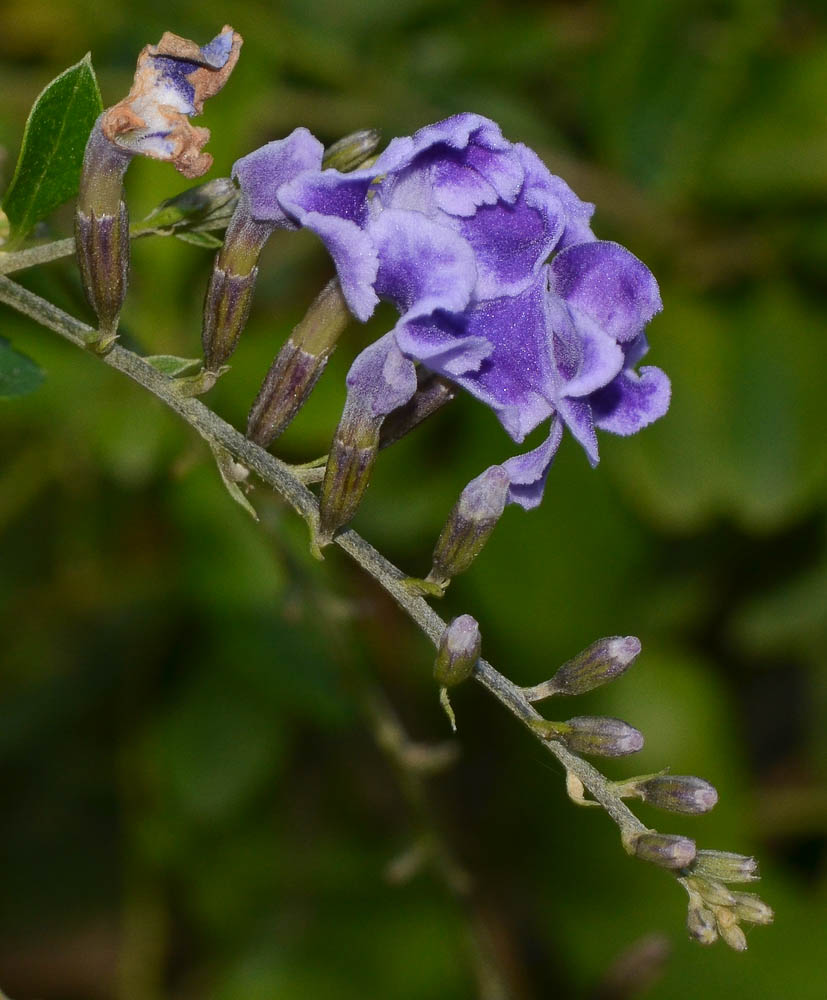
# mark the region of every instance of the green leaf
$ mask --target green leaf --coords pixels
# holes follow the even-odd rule
[[[34,104],[25,127],[20,154],[12,181],[1,204],[10,221],[12,242],[19,241],[42,219],[60,205],[75,195],[78,189],[85,146],[95,121],[102,110],[102,99],[88,52],[82,60],[59,75],[40,94]]]
[[[175,377],[196,371],[201,368],[204,359],[198,358],[184,358],[171,355],[155,355],[143,357],[145,362],[161,373],[170,377]]]
[[[200,247],[208,249],[219,249],[222,245],[222,241],[208,233],[197,231],[183,231],[173,234],[181,241]]]
[[[44,379],[45,375],[41,368],[29,357],[15,350],[5,338],[0,337],[0,399],[6,399],[26,395],[36,390]]]

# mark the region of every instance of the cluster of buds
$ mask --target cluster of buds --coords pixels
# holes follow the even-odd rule
[[[748,883],[759,879],[757,862],[751,857],[728,852],[703,850],[697,852],[693,863],[681,881],[688,894],[687,928],[691,937],[702,944],[713,944],[719,937],[735,951],[744,951],[747,947],[746,935],[740,924],[768,925],[773,922],[774,914],[771,908],[754,893],[730,890],[728,884]]]

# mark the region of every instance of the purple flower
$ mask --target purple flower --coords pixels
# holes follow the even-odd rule
[[[320,236],[333,256],[346,300],[358,319],[368,319],[379,299],[391,301],[401,314],[394,329],[357,359],[348,377],[348,408],[376,422],[406,401],[405,392],[414,392],[414,362],[452,380],[492,408],[511,437],[519,443],[541,423],[553,417],[549,436],[540,446],[499,466],[509,477],[508,501],[529,508],[537,505],[565,424],[584,449],[592,465],[598,463],[597,428],[630,435],[664,414],[670,401],[669,379],[657,368],[634,369],[648,348],[643,329],[662,306],[656,281],[644,264],[618,244],[597,240],[588,226],[592,211],[525,146],[506,141],[493,121],[464,113],[393,142],[370,168],[349,173],[307,171],[277,190],[280,209]]]
[[[587,224],[594,207],[581,202],[561,179],[554,177],[529,148],[506,141],[495,122],[467,112],[420,130],[414,136],[394,139],[371,167],[345,174],[332,170],[302,176],[279,190],[278,199],[285,211],[321,237],[334,259],[345,296],[355,316],[365,321],[381,297],[390,301],[404,314],[424,315],[437,309],[461,310],[474,300],[518,293],[531,281],[553,249],[594,238]],[[436,272],[450,269],[450,281]]]
[[[104,137],[126,152],[171,162],[186,177],[199,177],[211,167],[212,157],[201,150],[209,137],[209,130],[191,126],[188,117],[202,113],[204,102],[221,90],[237,62],[242,38],[226,25],[219,35],[203,47],[169,32],[165,32],[157,46],[147,45],[140,54],[132,87],[127,97],[104,113],[100,122]]]

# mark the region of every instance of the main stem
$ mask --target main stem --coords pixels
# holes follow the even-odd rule
[[[285,464],[245,437],[197,399],[185,395],[175,380],[158,372],[138,355],[116,344],[99,356],[104,363],[126,375],[160,399],[200,434],[211,446],[220,445],[267,484],[314,528],[318,523],[318,504],[316,498]],[[403,573],[352,529],[336,535],[335,543],[380,584],[429,639],[436,645],[446,624],[427,602],[410,588]],[[86,349],[97,331],[6,277],[0,275],[0,300],[55,332],[78,347]],[[576,776],[596,801],[600,803],[615,822],[624,836],[644,831],[645,827],[619,797],[611,782],[590,764],[557,742],[539,739],[568,772]],[[487,690],[536,737],[540,738],[532,726],[541,716],[526,699],[521,689],[485,660],[479,659],[473,678]]]

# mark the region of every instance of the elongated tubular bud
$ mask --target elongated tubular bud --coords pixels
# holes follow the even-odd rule
[[[435,546],[431,569],[426,580],[444,587],[452,578],[469,567],[486,543],[504,510],[509,483],[508,473],[500,466],[492,466],[466,486],[448,518]]]
[[[364,129],[349,134],[335,142],[325,150],[322,162],[322,169],[335,169],[341,172],[349,172],[362,166],[375,152],[381,142],[382,134],[378,129]]]
[[[322,373],[339,337],[352,319],[337,278],[326,285],[292,333],[277,355],[259,391],[248,418],[247,437],[265,448],[285,430],[309,396]]]
[[[400,440],[425,420],[455,398],[457,393],[456,387],[447,380],[424,369],[420,369],[417,374],[418,386],[416,393],[409,403],[390,414],[385,420],[380,433],[379,444],[380,450]]]
[[[624,783],[624,786],[632,785],[636,795],[644,801],[659,808],[678,813],[691,814],[699,814],[707,812],[713,808],[718,800],[717,790],[708,782],[695,776],[657,775],[635,782]]]
[[[378,448],[379,422],[355,418],[349,415],[347,403],[331,446],[320,493],[320,517],[317,543],[320,547],[329,543],[338,529],[349,522],[357,511],[369,483]]]
[[[640,653],[641,643],[635,636],[615,637],[599,639],[558,669],[551,679],[532,688],[523,689],[528,701],[538,701],[553,695],[577,695],[585,693],[613,680],[628,669]]]
[[[93,126],[85,151],[75,216],[75,233],[77,254],[82,280],[87,297],[98,318],[101,331],[105,336],[114,334],[127,289],[130,251],[128,214],[123,198],[123,176],[134,155],[119,148],[105,138],[100,126],[102,115]]]
[[[759,878],[758,865],[755,858],[730,852],[707,850],[699,850],[696,859],[692,874],[717,879],[721,881],[738,883],[754,881]]]
[[[639,751],[644,745],[643,736],[638,730],[619,719],[607,717],[575,717],[563,722],[557,722],[546,720],[535,720],[530,724],[543,738],[559,740],[571,750],[580,754],[613,757],[625,756]]]
[[[257,262],[263,247],[273,228],[255,221],[250,215],[247,201],[243,194],[239,199],[227,229],[223,246],[216,256],[205,297],[202,327],[202,342],[205,358],[205,368],[216,372],[233,353],[249,316],[253,293],[258,273]]]
[[[668,869],[680,870],[685,868],[691,864],[696,854],[696,847],[694,841],[683,836],[662,834],[655,832],[646,832],[637,835],[630,839],[629,843],[632,853],[638,858]]]

